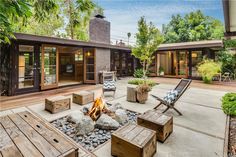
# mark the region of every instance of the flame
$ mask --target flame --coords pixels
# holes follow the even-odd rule
[[[88,113],[89,116],[95,121],[97,120],[105,109],[105,103],[103,99],[101,98],[97,98],[94,102],[92,107]]]

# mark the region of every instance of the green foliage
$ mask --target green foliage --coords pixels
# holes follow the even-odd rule
[[[164,68],[160,66],[159,69],[159,73],[164,72]]]
[[[212,61],[214,60],[205,59],[200,63],[198,65],[198,71],[200,75],[201,75],[204,82],[207,83],[211,83],[214,76],[220,72],[221,70],[221,64],[217,62]]]
[[[10,38],[14,37],[13,33],[14,29],[14,25],[20,21],[20,24],[25,25],[28,18],[32,17],[33,16],[39,20],[44,20],[45,16],[57,9],[56,5],[55,0],[45,0],[41,1],[27,0],[0,0],[0,43],[2,42],[6,43],[10,43]]]
[[[152,22],[151,21],[148,25],[144,17],[140,17],[142,18],[138,21],[138,32],[135,37],[136,39],[136,43],[134,47],[132,49],[132,55],[139,59],[143,67],[143,74],[144,78],[146,77],[148,69],[154,58],[153,54],[155,53],[159,45],[162,43],[163,39],[163,38],[159,30],[154,26]]]
[[[144,84],[145,82],[145,81],[146,80],[142,79],[138,78],[140,79],[133,79],[128,81],[128,84],[139,85]],[[155,82],[155,81],[147,79],[146,81],[146,84],[147,84],[151,87],[153,87],[158,84]]]
[[[0,42],[10,43],[10,38],[14,38],[13,32],[30,33],[40,35],[56,36],[68,38],[69,37],[75,39],[84,40],[88,40],[88,23],[92,13],[94,12],[95,8],[97,8],[97,10],[100,14],[104,14],[102,8],[94,4],[92,0],[13,0],[0,0]]]
[[[225,114],[229,115],[236,116],[236,93],[229,93],[225,94],[222,98],[222,108]]]
[[[66,18],[69,19],[69,22],[67,26],[66,27],[67,34],[69,35],[71,39],[88,40],[88,23],[91,16],[91,15],[95,9],[96,5],[95,4],[92,0],[66,0],[65,3],[64,8],[63,8]]]
[[[236,46],[236,39],[232,40],[234,39],[230,40],[224,40],[224,47],[227,48],[235,48]]]
[[[134,73],[134,77],[137,78],[143,78],[144,74],[143,76],[143,69],[135,69]],[[149,72],[145,73],[148,75],[149,75]]]
[[[199,10],[195,12],[191,12],[183,17],[182,17],[178,14],[175,16],[173,15],[171,20],[170,23],[165,26],[163,26],[163,31],[165,39],[165,43],[174,43],[179,42],[196,41],[203,40],[216,39],[220,39],[223,37],[224,29],[223,25],[220,21],[208,16],[206,16]]]
[[[64,24],[64,22],[62,16],[57,16],[56,14],[52,14],[52,15],[48,17],[42,21],[35,20],[37,19],[33,17],[32,17],[28,19],[26,24],[23,25],[20,21],[12,26],[14,26],[14,31],[17,32],[32,34],[39,35],[52,36],[56,36],[60,37],[61,36],[61,32],[60,31]]]
[[[222,50],[217,53],[217,57],[218,61],[222,63],[222,69],[221,67],[222,73],[229,72],[232,74],[236,74],[236,55],[230,53],[226,50]]]

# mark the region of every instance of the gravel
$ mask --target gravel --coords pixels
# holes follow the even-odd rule
[[[94,130],[84,135],[77,135],[76,132],[76,124],[72,122],[68,122],[67,119],[68,118],[67,116],[53,121],[51,123],[58,129],[67,135],[82,146],[86,149],[90,151],[92,151],[100,145],[104,143],[110,139],[111,138],[111,134],[116,130],[107,130],[95,128]],[[133,112],[131,111],[127,111],[128,120],[127,122],[122,125],[124,125],[128,123],[136,123],[138,113]],[[121,124],[120,127],[122,126]]]

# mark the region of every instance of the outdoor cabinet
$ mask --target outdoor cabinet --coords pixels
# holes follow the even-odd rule
[[[96,73],[95,69],[96,65],[96,61],[94,60],[96,60],[95,49],[93,48],[84,48],[84,83],[96,83]]]

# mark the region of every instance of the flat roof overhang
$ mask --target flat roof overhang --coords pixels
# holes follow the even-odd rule
[[[102,48],[109,49],[124,50],[129,51],[131,50],[130,47],[120,46],[108,44],[93,42],[89,42],[76,40],[70,39],[66,39],[55,37],[42,36],[29,34],[19,33],[14,33],[14,34],[16,38],[15,40],[24,41],[41,42],[41,43],[52,44],[66,45],[73,46],[89,47]]]
[[[35,35],[20,33],[15,33],[16,41],[18,40],[21,41],[28,41],[44,43],[49,44],[54,44],[63,45],[74,46],[89,47],[102,48],[114,50],[121,50],[129,52],[131,51],[131,47],[120,46],[108,44],[92,42],[78,41],[80,40],[65,39],[56,37],[52,37]],[[223,41],[221,40],[207,40],[205,41],[183,42],[181,43],[161,44],[158,49],[158,51],[178,50],[190,49],[205,48],[219,48],[223,47]]]
[[[223,41],[221,40],[207,40],[203,41],[199,41],[189,42],[177,43],[165,44],[161,44],[158,49],[157,51],[161,51],[178,50],[194,49],[207,48],[222,48],[223,46]]]
[[[228,38],[236,38],[236,0],[222,0],[223,8],[224,12],[225,28],[225,37]]]

